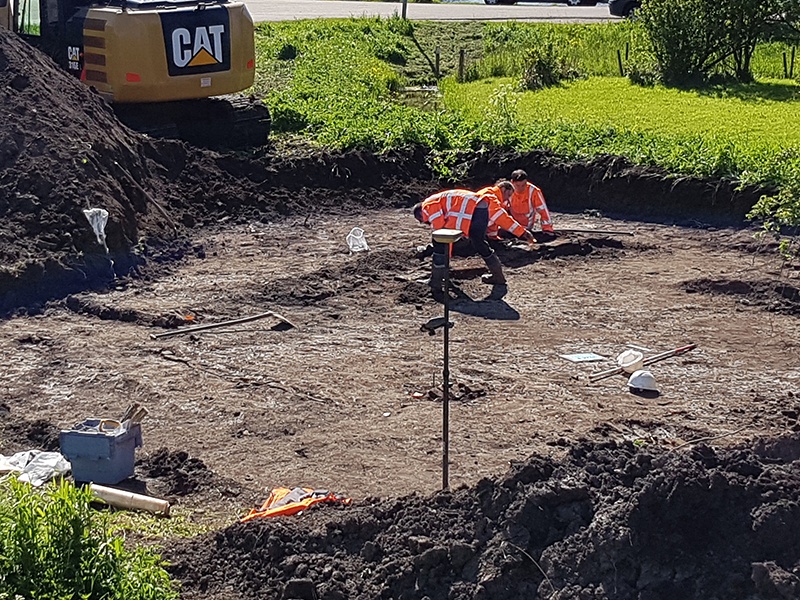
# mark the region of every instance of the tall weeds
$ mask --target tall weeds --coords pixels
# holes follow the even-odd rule
[[[144,549],[127,551],[121,538],[115,538],[109,533],[105,517],[91,508],[91,493],[88,488],[78,489],[68,482],[51,483],[42,491],[11,478],[0,481],[0,600],[35,599],[40,600],[78,598],[85,600],[170,600],[178,597],[168,576],[153,553]]]

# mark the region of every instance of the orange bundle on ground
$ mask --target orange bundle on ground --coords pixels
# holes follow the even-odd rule
[[[342,495],[326,490],[316,490],[309,488],[296,487],[292,489],[282,487],[273,489],[267,499],[260,508],[251,510],[249,514],[241,519],[241,522],[246,522],[255,518],[263,517],[284,516],[300,513],[316,503],[337,503],[349,505],[353,500]]]

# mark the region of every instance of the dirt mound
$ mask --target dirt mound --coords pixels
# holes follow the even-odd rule
[[[800,315],[800,289],[783,281],[751,281],[701,278],[696,280],[688,281],[683,284],[684,289],[689,293],[702,293],[714,295],[724,295],[736,297],[741,304],[762,307],[770,311],[796,315]]]
[[[154,493],[168,497],[178,496],[185,497],[194,494],[216,492],[223,496],[230,497],[235,497],[241,494],[242,490],[233,482],[217,475],[207,467],[203,461],[189,456],[185,451],[171,451],[166,448],[160,448],[151,455],[137,461],[137,477],[147,481],[148,489],[152,489]]]
[[[0,307],[22,303],[26,298],[15,291],[17,280],[36,282],[48,290],[63,288],[82,289],[97,276],[106,279],[115,273],[126,272],[135,261],[127,250],[138,243],[143,223],[162,233],[170,228],[169,217],[154,205],[153,192],[147,189],[156,165],[146,156],[150,150],[145,140],[120,125],[108,105],[95,94],[65,73],[49,59],[6,30],[0,30],[0,99],[5,117],[0,122],[0,216],[4,217],[0,231],[0,260],[5,266],[0,273]],[[82,209],[102,208],[110,212],[106,232],[109,255],[98,241]]]
[[[244,598],[281,597],[289,581],[309,579],[321,599],[414,598],[442,599],[613,598],[620,600],[651,598],[795,598],[800,585],[796,570],[800,555],[800,507],[796,499],[800,483],[795,461],[800,457],[800,436],[795,435],[719,450],[703,444],[679,451],[630,443],[581,442],[572,446],[561,461],[536,456],[515,465],[505,478],[484,479],[475,486],[425,497],[416,496],[364,503],[350,508],[323,507],[300,516],[234,525],[212,536],[178,544],[168,551],[173,574],[184,582],[189,597],[211,596],[225,590]]]
[[[8,455],[29,450],[33,448],[44,451],[58,451],[60,446],[59,436],[61,430],[50,422],[43,419],[29,420],[12,413],[11,409],[6,403],[0,403],[0,450],[0,454]]]
[[[414,203],[421,194],[410,180],[428,172],[420,151],[380,157],[358,153],[334,157],[306,150],[227,155],[196,149],[176,141],[151,140],[124,127],[101,98],[11,32],[0,30],[0,101],[4,115],[0,125],[0,265],[0,312],[20,307],[34,307],[43,300],[105,285],[142,265],[177,260],[190,249],[183,236],[188,228],[234,220],[258,219],[267,220],[287,215],[316,216],[321,208],[329,212],[390,205],[400,206]],[[82,210],[97,207],[108,211],[105,246],[98,240]]]

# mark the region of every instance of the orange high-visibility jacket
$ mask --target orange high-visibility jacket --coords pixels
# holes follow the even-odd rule
[[[525,232],[525,228],[519,223],[503,208],[502,199],[502,191],[496,186],[489,186],[482,189],[475,193],[480,197],[488,202],[489,216],[489,222],[486,235],[491,239],[499,239],[499,230],[503,229],[520,238]]]
[[[256,518],[293,515],[303,511],[315,504],[322,503],[340,503],[346,505],[351,504],[351,499],[327,490],[318,490],[296,487],[292,489],[281,487],[272,490],[268,498],[259,509],[252,509],[249,514],[242,518],[240,522],[246,522]]]
[[[521,193],[514,192],[511,199],[511,204],[509,208],[510,215],[527,228],[531,229],[535,225],[537,213],[541,220],[541,227],[543,231],[553,231],[552,221],[542,193],[541,189],[528,181],[525,188]]]
[[[481,200],[474,192],[461,189],[445,190],[432,195],[422,201],[422,212],[424,220],[431,225],[433,229],[449,228],[461,230],[465,237],[469,237],[469,230],[474,212]]]

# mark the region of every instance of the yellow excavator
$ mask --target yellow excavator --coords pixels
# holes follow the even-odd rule
[[[255,70],[254,22],[244,3],[235,0],[0,0],[0,25],[12,30],[49,55],[64,68],[111,102],[120,119],[134,129],[157,137],[175,137],[206,146],[236,147],[260,145],[266,142],[270,126],[269,112],[261,100],[235,95],[253,85]]]

